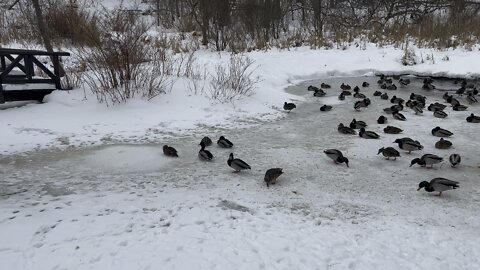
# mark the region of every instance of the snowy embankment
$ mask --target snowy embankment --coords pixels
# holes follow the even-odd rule
[[[366,75],[378,72],[432,74],[460,77],[479,75],[480,52],[475,47],[473,51],[457,50],[440,51],[425,49],[416,49],[417,62],[425,61],[415,66],[401,66],[400,59],[405,51],[391,47],[379,48],[369,44],[365,50],[353,47],[346,50],[313,50],[302,48],[281,51],[253,52],[247,54],[258,67],[254,73],[262,78],[255,95],[236,101],[232,104],[212,104],[206,97],[189,93],[185,84],[179,81],[174,85],[171,93],[159,96],[150,101],[137,99],[124,104],[108,107],[102,104],[98,104],[94,96],[87,92],[85,97],[82,89],[66,92],[57,91],[47,97],[44,104],[36,104],[0,111],[0,154],[9,154],[39,149],[72,146],[98,145],[107,142],[128,142],[132,143],[157,142],[169,134],[192,134],[191,130],[200,127],[233,127],[240,124],[234,120],[258,118],[269,119],[281,116],[280,110],[282,103],[294,97],[282,91],[285,87],[296,81],[328,76]],[[209,72],[213,72],[215,63],[227,60],[229,54],[201,51],[196,54],[199,63]]]

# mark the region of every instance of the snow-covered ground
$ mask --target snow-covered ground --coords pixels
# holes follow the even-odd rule
[[[212,105],[203,96],[188,96],[179,86],[171,93],[150,102],[136,100],[127,104],[106,108],[91,98],[83,101],[83,92],[54,92],[45,104],[36,104],[0,111],[0,146],[3,154],[0,158],[0,260],[6,269],[480,269],[480,264],[480,209],[478,124],[469,124],[464,120],[469,113],[480,114],[480,105],[470,105],[467,112],[455,112],[448,108],[449,118],[437,119],[428,111],[416,116],[408,108],[404,113],[408,120],[402,123],[388,116],[389,124],[404,128],[404,133],[397,136],[385,134],[375,120],[390,103],[371,95],[378,88],[375,77],[336,78],[349,75],[372,75],[375,71],[429,73],[457,76],[477,76],[480,53],[459,51],[433,52],[436,61],[405,68],[398,62],[403,52],[393,48],[337,51],[314,51],[302,48],[291,51],[248,54],[259,65],[257,72],[264,77],[255,95],[228,105]],[[202,163],[197,159],[198,142],[205,134],[215,139],[224,134],[236,144],[232,152],[252,166],[252,171],[233,174],[226,163],[230,151],[213,146],[209,148],[216,157],[213,163]],[[389,161],[375,154],[381,146],[393,146],[393,139],[408,136],[420,141],[426,149],[410,154],[403,152],[397,161]],[[362,91],[372,99],[372,106],[359,112],[354,112],[352,96],[341,102],[337,98],[341,81],[359,86],[365,79],[372,84]],[[446,158],[453,152],[462,155],[462,165],[452,169],[447,160],[431,169],[414,166],[409,169],[410,160],[425,153],[434,153]],[[440,199],[423,191],[416,192],[419,181],[443,177],[461,182],[458,190],[445,192]],[[370,129],[381,134],[381,140],[366,140],[359,137],[338,134],[336,127],[341,122],[348,124],[354,118],[366,121]],[[430,130],[437,125],[453,131],[453,150],[439,150],[432,147],[438,138],[431,135]],[[407,99],[411,91],[427,95],[429,103],[442,100],[440,91],[428,92],[420,90],[421,82],[418,78],[408,87],[387,93]],[[321,78],[334,86],[324,98],[313,97],[305,88],[310,84],[318,85],[320,81],[299,81]],[[339,148],[350,160],[350,167],[335,165],[321,152],[328,148]],[[273,167],[282,167],[286,173],[268,190],[263,182],[264,171]],[[171,159],[162,156],[162,144],[175,145],[181,158]],[[293,100],[299,107],[288,115],[280,110],[285,100]],[[198,55],[200,61],[211,64],[218,55],[205,52]],[[458,88],[450,82],[437,81],[436,86],[445,89]],[[331,104],[335,109],[326,113],[318,111],[321,104]],[[285,92],[284,87],[298,82]],[[440,61],[447,54],[450,61]]]

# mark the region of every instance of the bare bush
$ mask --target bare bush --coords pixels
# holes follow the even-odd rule
[[[255,68],[253,66],[254,61],[243,55],[236,55],[232,54],[227,65],[217,64],[215,67],[215,74],[210,74],[211,80],[207,93],[207,95],[212,101],[221,103],[230,102],[253,94],[257,83],[260,81],[260,77],[254,77]]]
[[[99,102],[110,104],[120,103],[139,95],[145,98],[150,99],[167,91],[172,84],[168,76],[172,73],[173,61],[166,55],[164,51],[146,41],[146,36],[149,26],[145,21],[131,14],[127,16],[120,9],[113,12],[104,12],[100,21],[101,37],[98,43],[91,47],[82,47],[77,55],[86,66],[85,82],[96,96]]]

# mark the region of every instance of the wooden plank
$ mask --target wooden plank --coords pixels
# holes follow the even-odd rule
[[[45,95],[51,94],[54,90],[55,89],[37,89],[33,90],[17,90],[5,91],[4,94],[4,100],[7,101],[15,101],[30,100],[34,100],[43,101]]]
[[[40,62],[37,58],[33,57],[33,63],[34,63],[51,78],[53,79],[55,79],[53,78],[57,76],[49,70],[44,64]]]
[[[5,56],[0,56],[0,71],[3,71],[6,67],[6,63]]]
[[[51,79],[39,79],[35,78],[31,79],[24,79],[8,78],[2,78],[3,84],[18,84],[37,83],[46,83],[55,84],[55,80]]]
[[[0,48],[0,55],[10,55],[12,54],[17,55],[21,54],[24,55],[33,55],[52,56],[70,56],[70,53],[66,52],[51,52],[36,50],[15,49],[5,48]]]
[[[20,63],[16,66],[24,73],[26,73],[26,71],[25,67],[21,64]],[[5,55],[5,57],[6,57],[12,62],[14,61],[14,57],[10,55]]]

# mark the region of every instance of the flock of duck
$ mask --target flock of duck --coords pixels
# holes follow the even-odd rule
[[[393,118],[399,121],[407,121],[406,117],[401,113],[406,107],[410,109],[416,114],[422,114],[425,109],[432,112],[434,117],[445,118],[449,115],[445,111],[447,105],[436,102],[426,106],[426,97],[419,94],[412,93],[407,101],[394,95],[390,99],[386,92],[375,91],[373,97],[379,97],[384,100],[390,100],[392,105],[383,109],[384,113],[391,114]],[[353,119],[348,126],[342,123],[338,123],[338,132],[349,135],[356,135],[358,129],[358,135],[365,139],[379,139],[380,135],[375,132],[367,130],[368,125],[363,121]],[[346,96],[352,96],[359,100],[353,103],[355,111],[359,111],[369,106],[371,101],[361,90],[360,86],[355,86],[352,94],[350,85],[342,83],[340,87],[341,91],[337,99],[345,100]],[[440,197],[443,191],[458,188],[459,182],[437,176],[429,182],[425,181],[419,183],[418,191],[423,188],[428,192],[436,191]],[[378,81],[380,88],[388,90],[398,90],[394,80],[402,86],[410,85],[410,79],[397,76],[389,77],[382,75]],[[448,149],[453,145],[451,141],[444,139],[453,136],[452,132],[437,126],[430,131],[432,135],[441,138],[435,144],[436,149]],[[408,137],[397,138],[393,143],[397,144],[398,148],[409,153],[422,150],[423,146],[420,142]],[[479,91],[465,80],[461,82],[461,87],[455,92],[459,96],[466,95],[466,100],[471,104],[478,103],[476,97]],[[410,167],[417,164],[423,167],[430,166],[442,162],[443,158],[434,154],[428,153],[411,161]],[[199,143],[200,149],[198,153],[198,158],[203,161],[213,161],[214,155],[205,148],[214,144],[210,137],[205,137]],[[326,149],[323,153],[337,164],[344,164],[349,167],[349,160],[339,149]],[[235,172],[252,169],[249,164],[230,153],[227,163]],[[276,182],[277,178],[284,173],[282,168],[272,168],[266,171],[264,179],[268,187]],[[468,107],[460,103],[459,99],[446,92],[443,96],[444,101],[451,105],[452,109],[456,111],[465,111]],[[381,154],[387,159],[397,160],[401,153],[393,147],[381,147],[378,151],[377,155]],[[325,83],[321,83],[320,88],[311,85],[306,89],[313,92],[313,96],[318,97],[326,96],[325,88],[330,90],[331,86]],[[217,141],[217,145],[222,148],[233,148],[233,143],[221,135]],[[177,149],[164,144],[163,151],[166,156],[173,157],[178,157]],[[389,125],[382,130],[387,134],[399,134],[403,132],[401,128]],[[454,153],[448,158],[453,168],[461,163],[461,155]],[[435,90],[432,79],[428,78],[423,81],[422,90]],[[480,123],[480,117],[471,113],[465,120],[470,123]],[[288,113],[297,108],[294,103],[285,102],[283,108]],[[377,120],[377,124],[386,124],[389,120],[382,114]],[[329,105],[322,105],[319,110],[326,113],[333,108]],[[361,88],[369,88],[369,82],[362,82]]]
[[[387,92],[375,91],[373,96],[390,101],[392,105],[383,109],[384,113],[391,114],[393,119],[400,121],[407,121],[406,117],[401,113],[406,107],[412,110],[416,115],[423,114],[425,108],[433,113],[435,118],[445,118],[449,115],[445,111],[447,105],[437,102],[426,105],[427,96],[411,93],[408,101],[394,95],[390,99]],[[466,80],[462,80],[460,89],[456,90],[457,98],[445,92],[443,99],[451,105],[453,111],[467,111],[468,106],[461,104],[458,98],[466,94],[466,101],[470,104],[478,103],[477,96],[479,92],[473,84],[468,84]],[[380,135],[375,132],[367,130],[367,123],[354,119],[348,126],[342,123],[338,123],[338,132],[343,134],[354,135],[358,134],[363,139],[379,139]],[[339,100],[345,100],[346,96],[352,96],[357,99],[353,106],[355,111],[359,111],[369,106],[371,101],[361,90],[360,86],[355,86],[352,93],[350,84],[341,83],[340,88]],[[433,179],[429,182],[424,181],[419,184],[418,190],[423,188],[428,192],[436,191],[440,197],[443,191],[458,188],[460,183],[445,178],[439,177]],[[452,132],[437,126],[431,130],[431,135],[441,138],[435,144],[436,149],[448,149],[452,147],[453,143],[445,138],[453,136]],[[397,90],[395,79],[402,86],[410,85],[410,79],[397,76],[387,77],[382,75],[378,81],[380,88],[388,90]],[[396,139],[393,143],[397,144],[398,148],[409,153],[422,150],[423,146],[420,142],[407,137]],[[423,167],[430,166],[442,162],[443,158],[434,154],[428,153],[411,161],[410,167],[417,164]],[[348,168],[350,160],[338,149],[327,149],[323,152],[337,164],[345,163]],[[385,158],[395,160],[400,156],[400,152],[393,147],[381,147],[376,155],[382,154]],[[331,88],[330,84],[323,83],[318,87],[311,85],[306,89],[313,92],[314,97],[323,97],[327,94],[325,90]],[[401,128],[389,125],[382,130],[387,134],[399,134],[403,132]],[[461,155],[454,153],[448,158],[453,168],[461,163]],[[426,78],[423,82],[422,90],[432,90],[436,88],[431,78]],[[468,123],[480,123],[480,117],[472,113],[465,118]],[[285,111],[289,112],[296,108],[296,104],[285,102],[283,107]],[[377,124],[387,124],[388,120],[386,116],[382,115],[377,120]],[[332,106],[322,105],[319,110],[324,112],[332,110]],[[361,88],[369,87],[369,82],[362,82]]]

